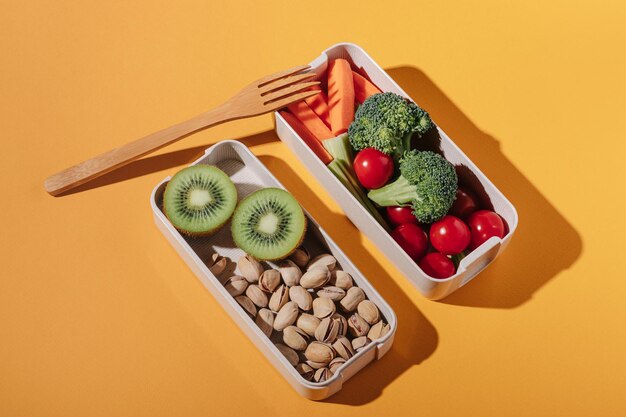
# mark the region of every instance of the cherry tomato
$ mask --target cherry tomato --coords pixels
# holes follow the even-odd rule
[[[459,188],[456,193],[456,198],[450,210],[449,209],[449,214],[455,215],[460,218],[464,218],[466,217],[478,209],[477,199],[472,193],[466,190]]]
[[[467,225],[456,216],[446,215],[440,220],[432,224],[430,230],[430,239],[432,246],[444,255],[455,255],[465,250],[470,243],[470,231]]]
[[[414,216],[410,207],[394,206],[387,206],[386,209],[387,217],[392,224],[396,226],[407,223],[412,223],[417,224],[419,223],[416,217]]]
[[[402,248],[411,258],[417,262],[426,252],[428,244],[428,240],[426,234],[420,226],[410,223],[403,224],[395,228],[391,233],[391,235]]]
[[[384,186],[392,176],[394,171],[394,166],[393,159],[389,156],[373,148],[367,148],[360,151],[356,156],[353,163],[354,170],[360,183],[367,189],[375,189]]]
[[[471,214],[467,220],[471,235],[470,248],[473,250],[490,238],[494,236],[501,238],[503,238],[506,232],[505,224],[501,217],[495,212],[487,210],[480,210]]]
[[[442,254],[437,252],[432,252],[425,255],[418,264],[421,269],[429,276],[440,279],[447,278],[455,274],[455,268],[453,262],[449,258]]]

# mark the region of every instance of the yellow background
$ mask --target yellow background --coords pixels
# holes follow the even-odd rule
[[[382,415],[467,416],[626,415],[626,275],[624,271],[624,172],[626,89],[626,4],[622,1],[495,1],[315,2],[108,1],[1,0],[0,5],[0,173],[3,181],[0,237],[0,416],[77,416],[357,416]],[[310,61],[327,47],[343,40],[362,45],[447,132],[518,208],[521,224],[507,252],[474,281],[442,302],[427,301],[348,221],[315,180],[275,136],[270,115],[232,123],[200,133],[66,196],[54,198],[43,192],[43,178],[76,162],[215,106],[247,82],[274,71]],[[228,318],[155,228],[148,200],[154,184],[196,158],[207,147],[223,138],[236,138],[247,144],[336,240],[396,310],[400,327],[391,353],[347,382],[340,393],[323,403],[309,402],[296,394]]]

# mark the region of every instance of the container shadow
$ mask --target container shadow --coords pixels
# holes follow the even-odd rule
[[[443,92],[425,73],[415,67],[403,66],[387,69],[388,74],[421,106],[428,110],[434,120],[511,201],[518,211],[520,222],[507,251],[473,281],[441,301],[448,304],[467,306],[495,308],[515,308],[530,300],[539,289],[562,271],[571,267],[581,255],[583,247],[581,236],[576,230],[503,153],[497,140],[479,129]]]
[[[259,157],[264,164],[278,179],[303,205],[330,235],[360,270],[365,272],[366,277],[383,297],[390,302],[398,318],[398,328],[391,350],[379,361],[373,362],[350,379],[339,392],[325,401],[351,405],[361,405],[372,401],[382,394],[383,389],[412,366],[417,365],[432,355],[438,344],[438,332],[396,283],[393,278],[374,257],[368,254],[363,244],[359,230],[342,214],[332,212],[327,206],[309,187],[286,162],[273,156],[263,155]]]
[[[198,146],[142,158],[73,189],[56,196],[60,197],[78,193],[101,187],[110,185],[146,175],[189,163],[198,158],[204,153],[205,149],[217,142],[210,143]],[[273,130],[269,130],[237,139],[249,147],[279,140]]]

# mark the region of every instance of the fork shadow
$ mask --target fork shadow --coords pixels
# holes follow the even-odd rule
[[[437,86],[423,71],[413,67],[404,66],[387,69],[388,74],[421,106],[427,109],[436,122],[511,201],[518,211],[520,222],[507,251],[497,260],[470,283],[441,301],[448,304],[479,307],[500,308],[515,308],[530,300],[539,289],[562,271],[571,267],[582,254],[583,244],[580,234],[502,152],[500,144],[495,138],[480,130]]]
[[[273,174],[303,205],[329,234],[361,271],[365,271],[366,277],[385,299],[391,301],[392,307],[398,318],[398,328],[391,350],[379,361],[372,363],[352,377],[338,393],[325,400],[327,402],[354,405],[361,405],[372,401],[379,396],[387,385],[413,366],[419,364],[433,354],[438,344],[438,333],[434,327],[407,296],[390,275],[373,256],[368,256],[359,231],[343,214],[331,212],[327,206],[296,173],[285,161],[273,156],[263,155],[258,157]]]

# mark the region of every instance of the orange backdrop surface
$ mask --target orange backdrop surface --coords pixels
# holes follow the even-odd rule
[[[0,5],[0,173],[3,178],[0,245],[0,416],[297,416],[302,415],[553,416],[626,415],[626,278],[621,253],[624,248],[624,172],[626,89],[626,5],[623,1],[477,2],[432,1],[378,2],[53,1],[1,0]],[[440,303],[426,300],[344,216],[337,205],[275,135],[270,115],[223,125],[198,134],[57,199],[44,193],[43,178],[69,165],[213,107],[249,81],[278,70],[310,61],[328,46],[345,40],[362,45],[436,121],[517,206],[521,224],[507,252],[471,283]],[[329,232],[397,312],[399,325],[394,346],[387,356],[360,372],[329,400],[317,404],[299,397],[235,326],[154,226],[148,199],[153,185],[195,159],[205,148],[225,137],[243,141]]]

